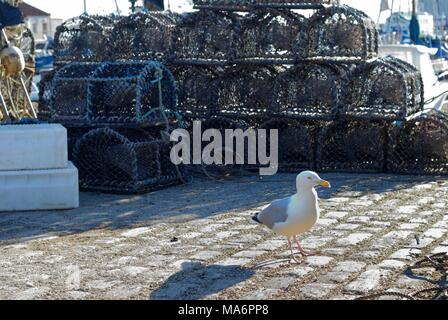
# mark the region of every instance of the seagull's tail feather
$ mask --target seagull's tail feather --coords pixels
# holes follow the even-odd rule
[[[252,218],[252,220],[256,222],[261,224],[262,223],[259,219],[258,217],[259,213],[255,214]]]

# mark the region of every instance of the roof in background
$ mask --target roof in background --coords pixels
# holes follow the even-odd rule
[[[24,18],[30,17],[31,16],[50,16],[50,14],[24,2],[19,4],[19,7],[22,13]]]

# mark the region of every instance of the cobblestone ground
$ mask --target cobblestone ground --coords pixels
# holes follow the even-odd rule
[[[139,196],[122,196],[85,193],[81,195],[81,209],[56,212],[0,213],[0,298],[5,299],[296,299],[350,299],[382,289],[408,292],[434,285],[425,280],[434,270],[428,270],[425,276],[413,274],[407,267],[422,255],[437,252],[448,252],[448,180],[435,177],[335,174],[323,174],[333,185],[333,190],[320,190],[322,214],[319,224],[310,232],[301,236],[304,247],[317,253],[299,265],[289,263],[286,239],[274,235],[267,229],[252,222],[250,217],[273,199],[290,195],[294,190],[295,174],[282,174],[259,181],[257,176],[224,182],[197,179],[191,184]]]

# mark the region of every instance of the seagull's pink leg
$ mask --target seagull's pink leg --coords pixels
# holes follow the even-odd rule
[[[292,247],[291,240],[288,236],[288,241],[290,252],[291,252],[291,256],[292,260],[298,264],[300,264],[303,262],[299,260],[295,257]]]
[[[313,253],[305,251],[300,244],[297,238],[297,236],[294,236],[295,241],[299,250],[303,257],[304,256],[309,256],[313,255]]]

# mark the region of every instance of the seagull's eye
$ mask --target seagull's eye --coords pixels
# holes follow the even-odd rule
[[[312,177],[308,177],[308,180],[312,180]]]

